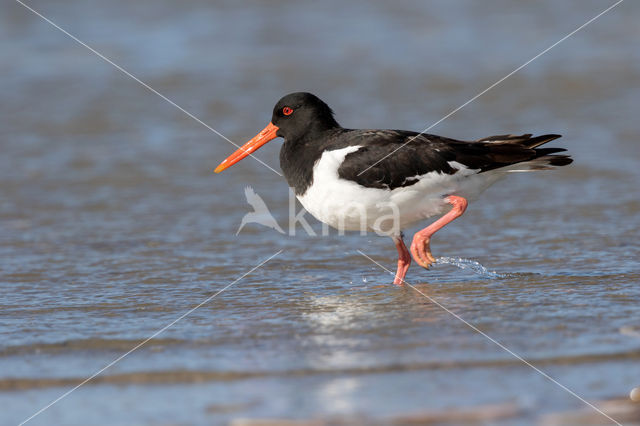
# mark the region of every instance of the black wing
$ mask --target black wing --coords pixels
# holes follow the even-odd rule
[[[348,137],[350,144],[363,146],[358,151],[348,154],[337,172],[341,178],[351,180],[365,187],[392,189],[412,185],[419,181],[414,177],[434,171],[451,175],[458,171],[449,162],[456,162],[482,172],[544,157],[539,168],[549,165],[559,166],[568,164],[572,161],[567,155],[555,156],[549,155],[566,150],[559,148],[551,148],[541,149],[536,147],[560,137],[560,135],[544,135],[532,138],[530,134],[518,136],[508,135],[493,136],[476,141],[461,141],[428,134],[396,130],[354,130]]]

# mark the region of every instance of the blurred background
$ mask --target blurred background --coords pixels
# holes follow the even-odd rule
[[[248,424],[257,419],[292,419],[301,422],[426,423],[559,424],[612,422],[410,289],[394,288],[391,276],[355,251],[360,249],[393,270],[397,254],[391,240],[371,235],[311,237],[302,229],[290,237],[251,223],[235,236],[242,217],[250,211],[243,188],[251,184],[284,228],[289,213],[288,188],[284,179],[250,158],[217,176],[212,171],[235,147],[14,1],[5,0],[0,15],[0,411],[0,424],[17,424],[279,250],[281,254],[34,419],[28,424]],[[495,185],[459,219],[436,236],[431,246],[441,262],[428,272],[413,265],[407,280],[620,421],[631,419],[634,408],[615,401],[640,384],[639,162],[640,4],[627,0],[437,126],[429,132],[466,140],[504,133],[558,133],[564,136],[552,145],[568,148],[575,164],[549,173],[519,174]],[[367,1],[347,2],[68,1],[33,1],[26,3],[235,142],[243,143],[268,124],[275,101],[291,91],[311,91],[330,104],[342,126],[422,130],[608,7],[614,1]],[[278,139],[261,149],[257,156],[278,171]]]

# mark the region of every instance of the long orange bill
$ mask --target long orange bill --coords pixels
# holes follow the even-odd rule
[[[215,173],[219,173],[229,167],[238,162],[255,151],[268,142],[277,137],[276,132],[280,129],[271,123],[269,123],[263,130],[228,157],[214,170]]]

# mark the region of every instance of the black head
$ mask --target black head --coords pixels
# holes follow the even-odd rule
[[[287,143],[296,145],[325,131],[340,126],[333,117],[333,113],[329,106],[313,94],[302,92],[298,92],[287,95],[280,99],[274,108],[271,122],[265,128],[226,159],[214,170],[217,174],[254,152],[266,143],[277,137],[283,137]]]
[[[274,107],[271,123],[279,128],[276,135],[282,137],[287,141],[294,141],[319,132],[320,132],[340,126],[334,118],[333,112],[329,106],[315,95],[305,92],[295,92],[287,95],[280,99]]]

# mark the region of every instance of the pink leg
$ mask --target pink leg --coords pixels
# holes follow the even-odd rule
[[[455,219],[463,214],[466,209],[468,203],[466,199],[461,197],[452,195],[447,197],[445,201],[453,206],[451,210],[439,219],[424,229],[415,234],[411,246],[411,253],[415,261],[420,265],[428,269],[431,264],[435,262],[435,259],[431,253],[430,246],[430,239],[433,234]]]
[[[398,263],[396,275],[393,284],[400,286],[403,285],[406,274],[411,262],[411,257],[409,251],[406,247],[403,240],[402,233],[398,236],[394,236],[393,239],[397,249],[398,253]]]

